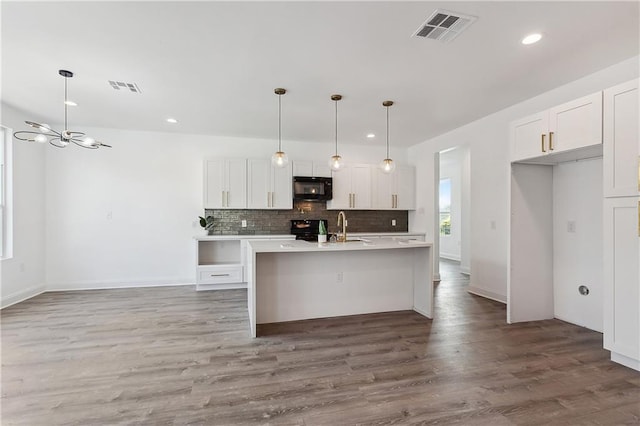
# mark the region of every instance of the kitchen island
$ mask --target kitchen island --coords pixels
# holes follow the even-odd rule
[[[402,310],[413,310],[429,318],[433,318],[433,262],[432,243],[406,239],[380,238],[376,239],[321,244],[299,240],[291,241],[251,241],[247,243],[247,260],[248,306],[251,336],[256,337],[258,324]]]

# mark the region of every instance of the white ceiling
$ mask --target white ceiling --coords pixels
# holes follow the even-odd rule
[[[84,126],[277,139],[277,98],[272,89],[282,86],[289,91],[282,99],[282,142],[289,140],[332,142],[334,135],[334,106],[329,95],[336,93],[344,95],[339,104],[340,143],[384,143],[385,113],[382,100],[396,101],[390,112],[392,145],[410,146],[558,86],[638,54],[639,2],[395,2],[43,2],[2,2],[2,101],[28,112],[33,120],[59,124],[62,120],[63,78],[58,75],[58,69],[69,69],[77,75],[69,81],[69,97],[80,105],[69,110],[70,130],[81,130]],[[455,40],[447,44],[411,36],[437,7],[479,17],[477,21]],[[137,82],[143,94],[112,90],[107,80]],[[546,35],[540,43],[528,47],[519,43],[523,36],[535,30]],[[164,122],[167,116],[179,119],[177,126]],[[369,131],[379,136],[372,142],[365,140]]]

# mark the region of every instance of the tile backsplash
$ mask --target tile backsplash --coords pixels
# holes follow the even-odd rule
[[[327,219],[329,227],[328,232],[332,233],[337,231],[337,210],[326,210],[326,202],[294,201],[294,208],[290,210],[226,210],[209,209],[205,210],[205,215],[214,217],[214,224],[213,235],[286,234],[290,234],[290,219]],[[408,211],[396,210],[345,210],[349,232],[408,232]],[[241,227],[242,220],[246,220],[247,224],[245,228]],[[392,220],[396,220],[396,226],[392,226]]]

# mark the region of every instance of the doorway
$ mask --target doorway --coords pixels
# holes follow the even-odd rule
[[[468,275],[471,273],[470,260],[470,152],[468,147],[454,147],[436,153],[438,160],[438,175],[436,181],[436,230],[435,234],[438,239],[439,259],[459,263],[461,272]]]

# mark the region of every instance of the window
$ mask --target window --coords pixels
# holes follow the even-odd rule
[[[12,141],[10,129],[0,126],[0,258],[6,258],[11,257],[12,240],[11,207],[12,196],[11,183],[11,141]]]
[[[440,179],[439,190],[439,220],[440,236],[447,236],[451,234],[451,178]]]

